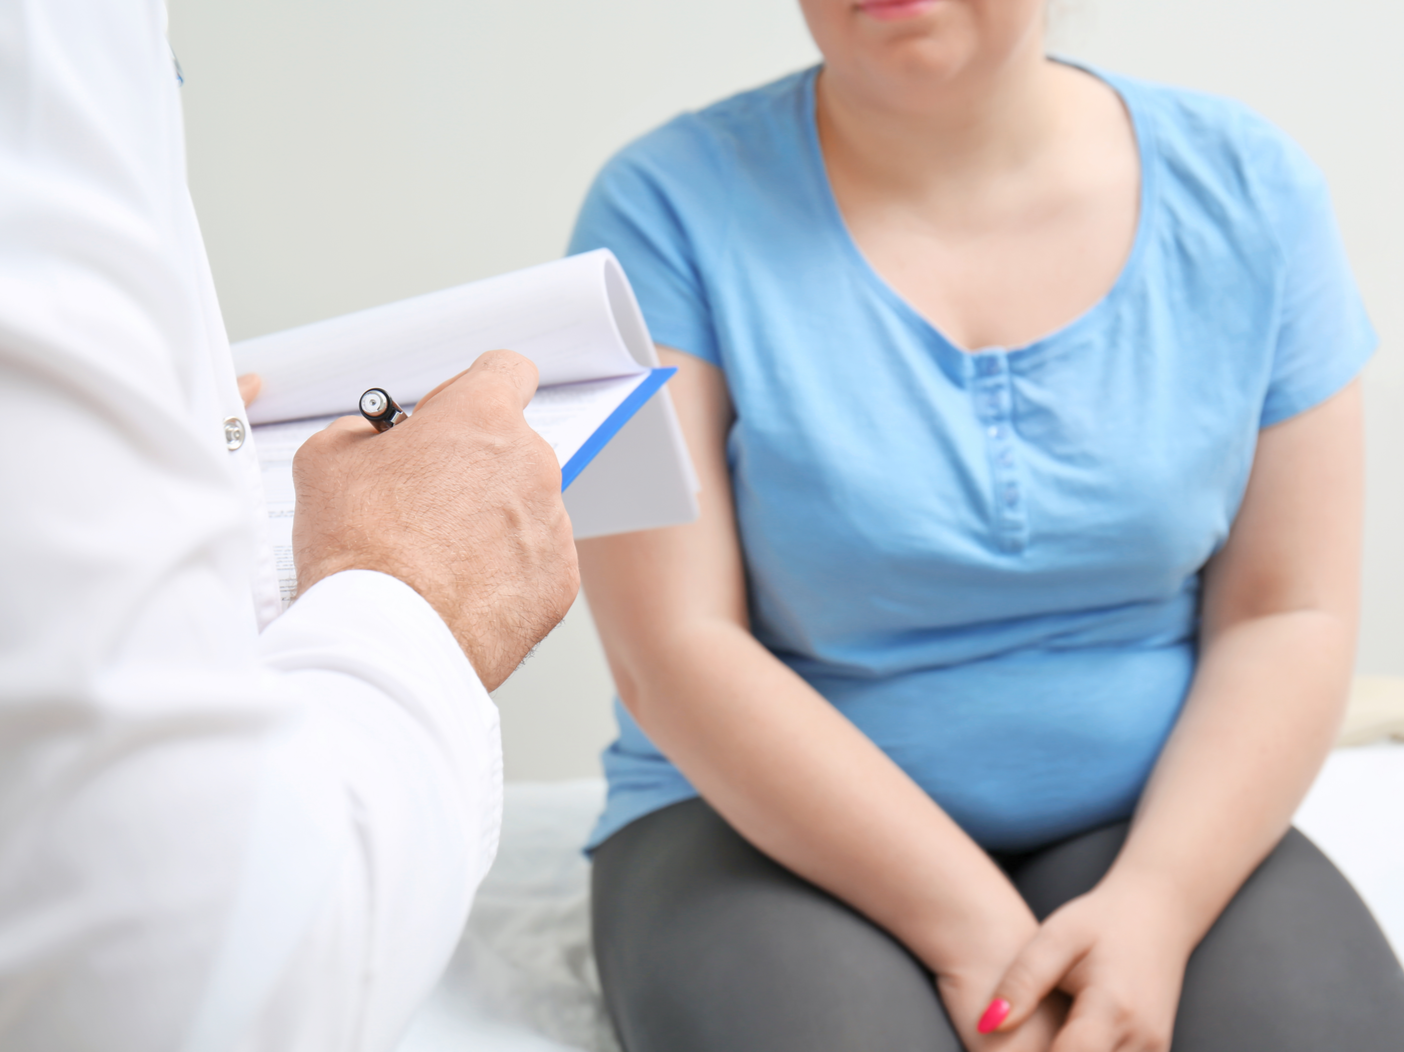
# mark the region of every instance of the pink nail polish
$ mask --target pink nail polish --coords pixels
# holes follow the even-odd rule
[[[995,998],[989,1005],[977,1024],[977,1031],[981,1034],[987,1034],[995,1031],[1010,1013],[1011,1003],[1002,998]]]

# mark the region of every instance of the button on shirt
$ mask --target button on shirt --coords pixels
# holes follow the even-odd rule
[[[1110,294],[1073,323],[1027,346],[965,352],[954,346],[874,272],[847,233],[826,178],[814,120],[814,69],[677,119],[626,148],[602,171],[580,214],[572,251],[609,247],[624,264],[655,339],[721,368],[737,415],[727,445],[755,636],[853,721],[984,846],[1025,848],[1129,815],[1175,721],[1194,673],[1200,570],[1227,537],[1249,476],[1258,432],[1330,397],[1356,375],[1376,342],[1341,247],[1324,180],[1298,147],[1257,115],[1230,101],[1108,76],[1130,112],[1139,146],[1143,195],[1133,250]],[[605,756],[611,795],[595,843],[634,818],[694,792],[621,708],[621,736]]]
[[[267,548],[257,463],[185,180],[179,104],[160,0],[15,0],[0,7],[0,368],[7,404],[0,421],[4,601],[0,621],[0,1048],[17,1052],[391,1049],[455,946],[473,892],[495,853],[502,791],[497,712],[445,624],[411,588],[389,576],[356,570],[322,580],[282,615]]]
[[[243,446],[246,435],[246,425],[238,416],[224,419],[224,434],[227,450],[236,451]]]

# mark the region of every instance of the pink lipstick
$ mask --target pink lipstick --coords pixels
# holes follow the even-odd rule
[[[879,21],[897,21],[919,17],[934,7],[941,0],[860,0],[858,7],[865,14]]]

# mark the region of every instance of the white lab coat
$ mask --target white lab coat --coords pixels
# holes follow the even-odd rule
[[[265,553],[253,442],[227,450],[225,421],[245,419],[185,179],[179,101],[161,0],[0,0],[0,724],[0,1046],[5,1052],[389,1049],[443,968],[498,841],[502,764],[496,710],[444,623],[414,591],[391,577],[357,570],[325,579],[270,625],[278,600]]]

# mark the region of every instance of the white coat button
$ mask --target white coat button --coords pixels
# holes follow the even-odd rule
[[[231,451],[238,450],[245,443],[246,431],[243,421],[237,417],[228,417],[223,423],[225,440],[227,449]]]

